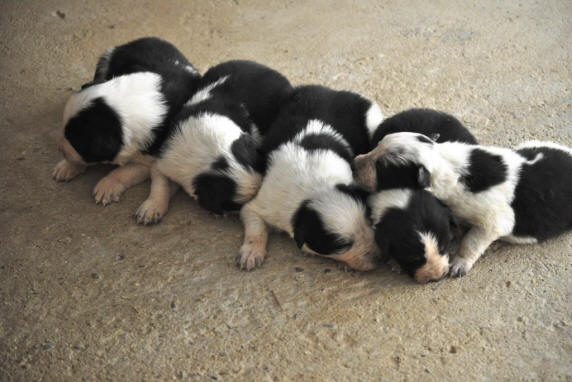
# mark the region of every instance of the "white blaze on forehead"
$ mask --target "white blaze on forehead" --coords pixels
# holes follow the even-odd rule
[[[192,98],[185,104],[187,106],[194,105],[209,99],[211,96],[210,92],[215,88],[224,83],[230,76],[227,75],[204,87],[194,94]]]
[[[373,102],[366,113],[366,125],[368,132],[370,140],[379,125],[383,120],[383,115],[381,109],[377,103]]]
[[[373,224],[377,224],[385,214],[389,208],[405,209],[408,205],[413,192],[409,189],[393,189],[391,190],[383,191],[370,196],[368,200],[368,203],[371,209]]]
[[[419,232],[419,235],[421,242],[424,246],[426,260],[426,264],[416,271],[414,277],[417,282],[424,283],[433,280],[437,280],[443,277],[449,269],[448,255],[441,255],[439,252],[439,247],[437,239],[432,233],[424,232]]]

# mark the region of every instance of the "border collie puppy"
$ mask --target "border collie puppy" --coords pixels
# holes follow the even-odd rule
[[[374,131],[370,148],[374,148],[386,135],[399,132],[410,132],[419,133],[430,137],[439,143],[456,141],[471,144],[477,144],[476,140],[467,128],[453,116],[440,111],[429,109],[409,109],[384,120]],[[410,172],[405,173],[402,167],[397,171],[388,163],[384,161],[378,161],[374,151],[366,154],[357,156],[354,161],[354,169],[356,182],[369,192],[379,191],[383,189],[402,187],[410,188],[416,186],[416,169],[412,167]],[[383,186],[376,184],[381,179],[387,183]]]
[[[354,155],[368,151],[372,130],[381,122],[382,114],[377,104],[363,98],[355,93],[331,90],[320,86],[303,86],[297,88],[283,105],[272,127],[263,142],[262,151],[267,155],[264,179],[256,197],[243,207],[240,214],[245,230],[244,241],[237,257],[237,265],[242,269],[249,270],[262,264],[265,256],[268,233],[267,224],[286,232],[293,237],[299,248],[306,252],[342,261],[357,270],[369,270],[374,268],[378,252],[365,201],[367,195],[352,185],[351,161]]]
[[[377,192],[369,197],[368,204],[371,208],[376,240],[382,254],[396,261],[401,268],[418,282],[422,283],[441,279],[449,270],[449,256],[459,234],[459,227],[449,208],[427,191],[421,189],[418,183],[418,172],[416,167],[395,166],[385,160],[377,158],[374,153],[357,156],[354,163],[356,182],[371,192]],[[373,148],[386,135],[397,132],[416,132],[437,137],[439,142],[458,141],[471,144],[477,142],[472,134],[454,117],[445,113],[429,109],[412,109],[399,113],[383,121],[373,134]],[[368,180],[370,184],[364,184],[364,179]]]
[[[167,136],[172,119],[197,88],[200,75],[179,50],[168,42],[157,38],[143,38],[110,49],[99,58],[93,81],[83,86],[82,90],[72,95],[66,104],[63,117],[63,136],[59,143],[59,149],[65,158],[54,167],[53,176],[56,181],[68,181],[84,171],[87,165],[99,163],[111,163],[121,165],[99,182],[94,189],[95,201],[105,205],[118,200],[123,191],[149,178],[149,168],[142,164],[144,158],[156,156],[162,143]]]
[[[147,202],[164,209],[150,207],[151,215],[139,213],[146,224],[156,222],[165,214],[171,192],[167,178],[182,186],[187,193],[196,198],[202,207],[216,214],[240,209],[241,205],[254,197],[261,183],[263,167],[263,158],[259,151],[260,135],[266,132],[275,118],[280,105],[292,89],[288,80],[275,70],[251,61],[229,61],[209,69],[202,78],[200,87],[176,118],[173,131],[166,141],[161,154],[152,169],[152,179],[158,179],[162,187],[152,190]]]
[[[464,276],[493,241],[500,239],[513,243],[534,243],[559,235],[572,228],[572,176],[572,149],[549,142],[528,142],[513,150],[499,147],[472,145],[456,142],[436,143],[424,135],[413,133],[397,133],[386,136],[373,151],[375,155],[396,166],[406,169],[412,166],[417,167],[417,180],[419,187],[426,188],[450,207],[454,215],[470,224],[471,228],[461,241],[459,253],[451,263],[450,276]]]

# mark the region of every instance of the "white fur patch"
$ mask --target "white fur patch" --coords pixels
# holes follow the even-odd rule
[[[350,146],[340,133],[336,131],[329,125],[317,119],[314,119],[309,121],[304,129],[294,137],[293,142],[300,143],[306,136],[314,134],[323,134],[328,135],[334,138],[346,148],[351,154],[353,157],[353,151]]]
[[[366,125],[368,132],[370,140],[379,125],[383,120],[383,115],[381,109],[377,103],[373,102],[366,113]]]
[[[208,113],[203,113],[181,122],[177,130],[169,141],[163,155],[157,162],[157,166],[160,171],[174,181],[180,184],[192,197],[195,193],[193,182],[194,178],[199,174],[210,171],[211,165],[222,155],[227,161],[230,167],[222,172],[230,176],[237,184],[238,189],[236,202],[244,203],[254,196],[261,183],[261,175],[237,162],[232,153],[231,148],[232,143],[244,133],[232,120],[224,116]]]
[[[371,209],[373,224],[377,224],[385,214],[388,209],[391,208],[405,209],[409,203],[413,192],[409,189],[393,189],[384,191],[371,195],[368,199],[368,203]]]
[[[120,117],[123,134],[123,146],[116,159],[121,162],[123,158],[129,158],[147,146],[153,138],[153,128],[162,123],[167,111],[167,106],[161,90],[161,77],[157,74],[149,72],[139,72],[114,78],[106,82],[91,86],[71,96],[64,109],[63,123],[64,127],[70,119],[88,106],[97,98],[103,98],[107,105],[111,107]]]
[[[209,99],[211,96],[210,92],[215,88],[223,83],[227,80],[229,76],[228,75],[218,79],[218,80],[208,85],[196,92],[193,96],[185,105],[187,106],[194,105]]]

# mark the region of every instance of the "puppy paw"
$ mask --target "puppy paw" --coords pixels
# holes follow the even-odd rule
[[[266,253],[264,246],[257,242],[252,240],[249,240],[242,245],[238,254],[236,260],[237,265],[240,269],[249,271],[257,267],[261,266],[264,260]]]
[[[117,202],[120,200],[120,196],[122,195],[126,188],[122,183],[110,176],[106,176],[99,181],[94,188],[92,194],[95,200],[96,204],[101,204],[105,206],[113,202]]]
[[[156,201],[152,199],[146,199],[137,210],[135,214],[135,219],[138,224],[149,225],[158,223],[167,212],[168,206],[162,203]]]
[[[449,276],[454,277],[461,277],[466,275],[473,266],[473,262],[462,257],[458,256],[452,260],[449,272]]]
[[[52,174],[53,179],[59,182],[66,182],[72,179],[81,173],[85,170],[86,166],[78,164],[71,163],[64,159],[57,163],[57,164],[54,168]]]

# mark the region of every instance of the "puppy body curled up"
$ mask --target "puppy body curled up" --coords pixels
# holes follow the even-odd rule
[[[535,243],[558,235],[572,228],[572,176],[572,152],[570,148],[549,142],[529,142],[519,146],[515,150],[489,146],[472,145],[456,142],[436,143],[424,135],[413,133],[397,133],[386,136],[374,150],[375,155],[396,166],[418,166],[418,185],[425,188],[449,206],[456,217],[470,224],[471,228],[462,239],[458,255],[452,261],[450,271],[451,276],[464,276],[493,241],[500,239],[513,243]]]
[[[196,198],[202,207],[216,214],[237,210],[255,195],[260,186],[263,168],[263,158],[259,150],[261,136],[267,132],[277,113],[280,105],[292,90],[289,80],[275,70],[254,62],[237,60],[219,64],[207,71],[201,81],[200,87],[176,118],[173,129],[151,171],[152,176],[161,186],[151,190],[147,203],[166,206],[170,195],[168,178],[177,183],[190,195]],[[161,214],[150,218],[154,220],[161,218]]]
[[[157,155],[170,127],[172,119],[197,88],[200,76],[193,66],[178,49],[168,42],[157,38],[150,37],[140,39],[110,49],[102,55],[97,65],[93,81],[71,96],[66,105],[63,118],[63,136],[60,141],[59,148],[65,158],[56,165],[53,174],[54,180],[67,182],[85,170],[87,165],[99,163],[113,163],[121,166],[99,181],[93,191],[96,202],[105,205],[118,200],[124,191],[148,178],[149,171],[145,158]]]
[[[282,107],[262,146],[263,153],[267,155],[264,179],[256,197],[241,209],[241,217],[245,230],[244,241],[236,260],[240,268],[249,270],[261,264],[265,257],[268,233],[267,224],[286,232],[295,240],[299,248],[306,252],[342,261],[357,270],[369,270],[374,268],[378,251],[369,219],[365,202],[366,194],[353,186],[351,163],[353,156],[367,151],[373,130],[382,121],[382,114],[377,104],[371,102],[354,93],[331,90],[320,86],[303,86],[296,89]]]
[[[373,193],[368,199],[374,226],[376,241],[383,255],[397,262],[400,268],[420,283],[438,280],[445,276],[449,269],[449,254],[452,250],[460,233],[457,221],[448,207],[419,185],[419,167],[414,164],[398,166],[379,158],[375,150],[355,158],[354,165],[354,175],[356,182],[365,189]],[[440,142],[453,141],[476,144],[476,140],[466,127],[453,116],[439,111],[428,109],[411,109],[399,113],[383,121],[373,133],[372,148],[387,135],[398,132],[414,132],[432,136]]]

